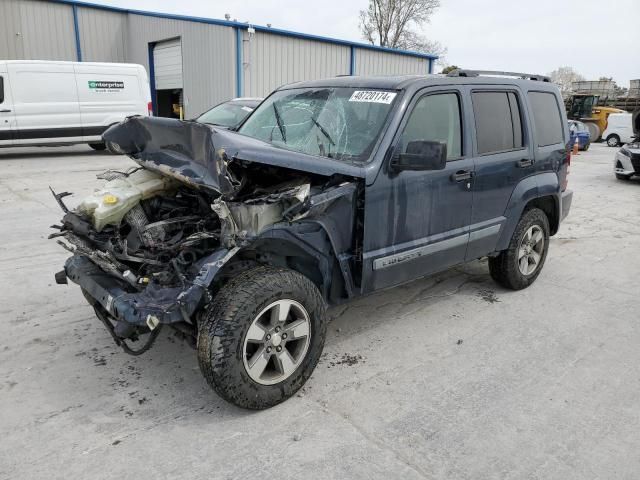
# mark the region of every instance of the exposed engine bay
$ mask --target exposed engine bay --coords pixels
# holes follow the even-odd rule
[[[60,231],[50,235],[73,254],[56,278],[59,283],[66,283],[67,277],[81,286],[85,296],[116,341],[131,353],[138,353],[127,346],[123,339],[137,340],[138,335],[156,331],[160,324],[182,325],[188,331],[196,325],[194,315],[201,305],[211,300],[211,286],[221,269],[248,261],[259,261],[254,252],[248,257],[235,256],[242,248],[250,251],[253,242],[276,225],[291,225],[307,217],[322,218],[339,204],[346,221],[353,223],[353,200],[356,183],[342,175],[325,176],[228,157],[210,144],[209,151],[219,161],[208,164],[205,175],[198,175],[200,165],[183,160],[196,155],[184,150],[194,142],[182,142],[157,148],[150,145],[123,146],[122,137],[134,142],[139,138],[122,130],[140,125],[127,123],[114,127],[115,134],[105,136],[110,149],[126,153],[141,165],[124,171],[109,170],[97,176],[105,183],[71,211],[62,200],[70,193],[53,194],[64,212],[61,224],[52,226]],[[188,134],[200,142],[199,135],[213,135],[209,126],[197,125]]]

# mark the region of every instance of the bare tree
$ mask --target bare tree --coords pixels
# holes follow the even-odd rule
[[[430,40],[414,30],[429,22],[432,15],[440,5],[440,0],[369,0],[369,8],[360,11],[360,28],[363,36],[370,44],[393,48],[418,51],[443,56],[446,52],[446,48],[437,41]]]
[[[552,81],[559,86],[562,96],[567,97],[572,92],[572,83],[578,81],[582,81],[586,79],[571,67],[562,66],[548,74]]]

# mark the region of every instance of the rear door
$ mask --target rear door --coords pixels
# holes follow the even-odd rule
[[[13,138],[15,123],[15,119],[13,111],[13,106],[9,78],[7,70],[0,63],[0,146],[9,146],[13,144]]]
[[[516,185],[525,177],[534,173],[534,153],[529,140],[530,134],[527,128],[525,104],[522,93],[516,86],[474,86],[469,89],[473,108],[475,138],[474,147],[475,175],[469,244],[466,254],[467,261],[486,255],[494,250],[498,240],[500,231],[505,221],[505,211]]]
[[[10,74],[16,124],[15,144],[73,143],[82,141],[82,129],[74,71],[72,63],[40,62],[32,63],[10,63],[8,69]]]

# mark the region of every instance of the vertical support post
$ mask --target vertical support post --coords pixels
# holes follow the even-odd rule
[[[76,4],[72,5],[72,10],[74,29],[75,34],[76,52],[77,61],[82,63],[82,55],[81,42],[79,25],[78,18],[78,8]]]
[[[352,76],[356,74],[356,50],[354,45],[351,45],[350,50],[350,73],[348,73]]]
[[[242,29],[238,27],[234,27],[236,32],[236,96],[240,97],[244,96],[244,79],[243,56],[243,33]]]
[[[155,74],[153,52],[155,43],[151,42],[148,45],[148,54],[149,74],[149,78],[150,90],[152,105],[152,111],[154,116],[158,114],[157,103],[157,98],[155,82]]]
[[[428,73],[431,74],[433,73],[433,66],[434,60],[431,58],[429,58],[428,61]]]

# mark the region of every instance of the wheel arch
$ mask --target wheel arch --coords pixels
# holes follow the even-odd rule
[[[518,223],[524,212],[532,208],[539,208],[548,216],[551,236],[558,232],[560,220],[560,188],[557,174],[553,172],[546,172],[524,178],[514,189],[505,212],[506,221],[497,244],[496,251],[500,251],[506,249]]]
[[[239,261],[249,261],[257,263],[288,268],[298,272],[311,280],[318,288],[324,299],[330,303],[336,303],[353,295],[351,272],[347,262],[340,262],[336,243],[333,240],[330,233],[321,222],[311,220],[283,226],[275,226],[264,231],[247,245],[239,249],[229,265]],[[223,268],[216,277],[221,278],[226,273]]]

